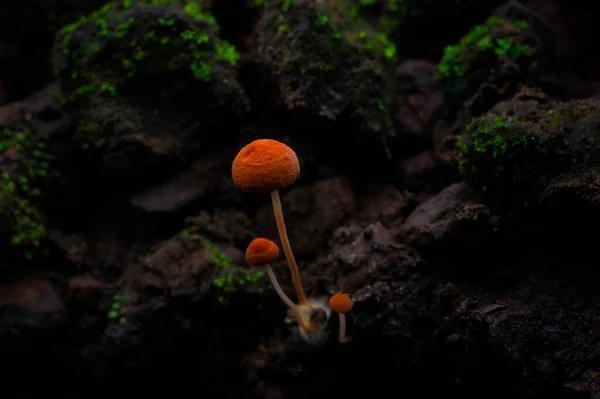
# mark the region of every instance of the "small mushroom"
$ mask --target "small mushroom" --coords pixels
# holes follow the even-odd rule
[[[292,309],[296,308],[295,303],[285,294],[274,273],[271,265],[279,256],[279,248],[276,243],[265,238],[255,238],[246,249],[246,260],[252,267],[264,268],[273,287],[276,292],[285,304]]]
[[[278,281],[271,266],[271,265],[279,256],[279,248],[276,243],[265,238],[255,238],[249,245],[246,250],[246,260],[252,267],[264,268],[274,289],[283,302],[295,313],[298,323],[303,330],[309,329],[309,327],[302,316],[301,312],[297,305],[286,295]]]
[[[279,192],[282,189],[292,184],[300,176],[300,166],[295,152],[289,147],[278,141],[270,139],[258,139],[243,147],[235,158],[232,165],[232,176],[235,184],[241,191],[257,193],[270,193],[273,205],[275,218],[283,249],[289,265],[295,290],[300,304],[306,304],[306,296],[301,285],[298,267],[291,248],[285,225]]]
[[[336,293],[331,297],[329,301],[329,305],[334,312],[338,313],[339,319],[339,343],[346,343],[350,341],[346,335],[346,325],[345,314],[351,311],[353,305],[352,301],[349,296],[343,293]]]

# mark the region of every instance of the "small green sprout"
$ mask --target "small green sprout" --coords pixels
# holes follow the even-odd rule
[[[125,294],[117,294],[113,296],[113,301],[110,309],[107,314],[109,320],[118,320],[119,324],[123,325],[127,324],[128,320],[123,314],[123,308],[129,301],[129,297]]]
[[[237,292],[241,292],[257,294],[263,293],[265,288],[269,286],[266,282],[264,272],[260,270],[247,270],[235,265],[232,259],[218,248],[211,244],[207,244],[209,248],[211,256],[211,262],[218,270],[217,275],[213,281],[213,286],[217,288],[218,292],[217,301],[222,304],[227,304],[229,296]]]

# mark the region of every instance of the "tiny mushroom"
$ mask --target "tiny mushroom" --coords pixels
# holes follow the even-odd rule
[[[255,238],[249,245],[246,250],[246,260],[251,266],[264,268],[274,289],[278,295],[287,306],[295,312],[299,323],[303,329],[309,328],[306,326],[297,306],[284,292],[275,275],[271,266],[271,263],[275,261],[279,255],[279,248],[275,242],[265,238]]]
[[[292,251],[285,225],[279,192],[282,189],[292,184],[300,176],[300,168],[297,156],[291,148],[278,141],[270,139],[258,139],[243,147],[235,158],[232,165],[232,176],[235,184],[241,191],[259,193],[270,193],[272,201],[277,226],[284,252],[289,265],[295,290],[300,304],[306,304],[306,297],[301,284],[299,270]]]
[[[346,325],[345,314],[351,311],[353,303],[349,296],[343,293],[336,293],[330,298],[329,303],[332,310],[339,314],[339,343],[345,343],[350,340],[346,337]]]

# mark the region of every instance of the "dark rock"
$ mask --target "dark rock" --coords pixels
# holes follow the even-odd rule
[[[465,247],[475,248],[481,241],[486,242],[494,230],[490,219],[491,213],[487,206],[482,204],[472,189],[464,183],[456,183],[443,190],[434,197],[419,205],[408,217],[396,234],[408,243],[422,249],[435,256],[444,257],[456,251],[461,252]]]
[[[231,167],[231,160],[234,155],[230,151],[223,154],[208,154],[191,163],[187,169],[163,183],[146,190],[133,196],[130,201],[132,205],[147,212],[172,212],[180,209],[185,206],[214,194],[222,180],[222,176],[227,174]]]
[[[282,197],[282,204],[290,239],[294,244],[294,252],[299,257],[308,257],[313,256],[326,244],[330,234],[343,220],[345,216],[356,209],[356,202],[352,188],[347,179],[339,177],[319,181],[311,187],[303,187],[293,188]],[[277,233],[272,206],[269,202],[257,213],[257,223],[261,226],[273,226],[269,230],[271,236],[276,237]]]
[[[78,275],[80,276],[75,276],[70,279],[68,285],[68,298],[77,306],[81,306],[94,309],[99,303],[104,285],[100,280],[88,275]]]
[[[0,6],[0,106],[7,102],[14,102],[22,100],[33,92],[40,90],[52,81],[52,69],[48,61],[51,51],[54,33],[63,25],[74,21],[105,3],[105,0],[38,0],[14,1],[10,0],[2,2]]]
[[[5,282],[2,286],[0,297],[0,335],[12,334],[17,335],[32,331],[49,330],[65,326],[69,321],[69,315],[64,302],[53,283],[49,280],[40,278],[25,278]]]

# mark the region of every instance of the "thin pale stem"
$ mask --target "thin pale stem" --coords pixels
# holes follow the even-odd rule
[[[274,289],[283,302],[292,310],[297,311],[295,303],[289,298],[283,290],[281,286],[278,282],[271,266],[267,264],[266,269],[267,274]]]
[[[280,198],[278,190],[271,191],[271,195],[275,218],[282,245],[291,273],[294,287],[300,304],[306,304],[306,297],[301,284],[299,270],[292,251],[286,230]]]
[[[283,290],[277,279],[275,274],[271,266],[267,264],[266,270],[268,277],[274,289],[280,298],[289,308],[293,310],[296,317],[297,321],[301,328],[307,331],[308,327],[302,317],[302,315],[296,304],[289,298]]]
[[[338,313],[339,319],[339,342],[341,343],[345,343],[347,342],[346,335],[346,325],[345,314],[341,313]]]

